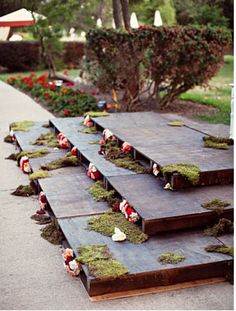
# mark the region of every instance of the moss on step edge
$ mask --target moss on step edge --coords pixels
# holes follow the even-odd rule
[[[205,250],[208,252],[215,252],[220,253],[231,256],[233,257],[234,255],[234,247],[232,246],[230,246],[222,244],[223,245],[217,244],[212,244],[207,246],[206,245]]]
[[[204,230],[204,234],[205,234],[209,236],[219,236],[225,234],[233,233],[234,229],[232,221],[228,220],[230,219],[223,218],[219,220],[219,222],[212,227],[208,228]]]
[[[101,215],[97,216],[93,216],[88,219],[88,229],[89,229],[110,237],[114,234],[114,228],[117,227],[126,234],[127,238],[127,240],[134,244],[138,244],[142,243],[148,239],[148,236],[140,230],[138,226],[135,224],[130,222],[125,218],[123,214],[118,212],[113,212],[110,208],[108,211]]]
[[[225,207],[229,206],[231,204],[230,202],[221,200],[221,199],[220,199],[217,198],[213,199],[202,204],[200,205],[204,208],[209,210],[213,210],[217,212],[218,215],[222,214],[223,210],[224,212]]]
[[[158,261],[163,264],[176,264],[185,260],[186,258],[186,257],[182,255],[169,252],[168,253],[164,253],[159,256]]]
[[[105,112],[88,111],[90,112],[85,112],[84,115],[85,118],[88,114],[91,118],[102,117],[109,116],[110,114],[110,113],[103,111]]]
[[[88,267],[90,273],[97,278],[112,278],[119,277],[128,273],[128,271],[126,267],[115,259],[113,259],[107,246],[108,245],[85,245],[78,247],[78,251],[80,255],[76,257],[76,260],[84,264]]]
[[[21,122],[14,122],[10,124],[10,129],[14,131],[29,131],[29,128],[33,126],[34,124],[34,122],[32,121],[23,121]]]
[[[78,166],[79,164],[78,158],[70,153],[67,154],[67,155],[63,157],[52,161],[41,166],[41,169],[44,170],[48,171],[58,169],[64,167],[74,166]]]
[[[104,188],[102,183],[101,181],[97,181],[89,188],[89,192],[92,196],[94,200],[99,201],[107,201],[109,197],[110,198],[114,197],[115,193],[115,190],[113,190],[109,191]]]
[[[166,180],[168,180],[172,174],[177,173],[181,175],[186,179],[192,184],[194,185],[198,184],[200,176],[200,171],[199,167],[193,164],[180,163],[178,164],[173,164],[165,166],[164,165],[161,169],[163,175]]]
[[[59,147],[58,141],[54,134],[52,132],[48,132],[40,135],[35,141],[30,144],[35,145],[43,145],[54,148],[57,147]]]
[[[31,174],[29,175],[29,179],[31,180],[42,179],[40,178],[45,178],[49,177],[49,173],[47,171],[40,169],[38,170],[37,170]]]
[[[233,140],[229,138],[221,137],[208,136],[204,136],[203,139],[204,143],[204,147],[217,149],[221,149],[225,150],[229,148],[229,145],[233,145]]]
[[[89,144],[93,144],[91,145],[95,144],[96,145],[100,145],[100,141],[98,141],[100,140],[96,141],[89,142]]]
[[[47,149],[36,149],[34,150],[24,151],[16,153],[14,153],[10,154],[7,158],[4,159],[8,159],[16,161],[20,161],[20,158],[24,156],[27,156],[29,158],[35,158],[42,157],[48,154],[49,152],[49,150]]]

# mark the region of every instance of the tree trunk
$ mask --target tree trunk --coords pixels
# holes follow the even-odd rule
[[[121,16],[120,12],[121,14],[120,0],[112,0],[113,10],[113,16],[116,29],[121,28],[122,25],[121,20]]]
[[[129,7],[129,0],[120,0],[121,5],[122,9],[123,18],[125,29],[128,31],[130,31],[130,24]]]

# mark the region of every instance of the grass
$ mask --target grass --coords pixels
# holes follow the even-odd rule
[[[144,242],[149,238],[146,234],[142,232],[136,224],[130,222],[125,218],[123,214],[119,213],[113,212],[109,209],[107,212],[101,215],[97,216],[90,217],[88,220],[88,229],[91,230],[98,232],[106,236],[107,236],[111,237],[114,233],[115,226],[116,227],[120,229],[120,230],[126,234],[127,238],[127,240],[134,244],[139,244]]]
[[[59,159],[54,160],[46,164],[41,166],[42,169],[48,171],[58,169],[64,167],[74,166],[78,166],[79,164],[79,162],[76,156],[74,156],[69,153],[65,156]]]
[[[92,196],[94,200],[99,201],[107,201],[109,197],[114,197],[115,193],[115,190],[113,190],[109,191],[104,188],[101,181],[97,181],[89,188],[89,192]]]
[[[25,132],[30,130],[28,129],[34,125],[34,122],[32,121],[23,121],[21,122],[14,122],[10,124],[10,126],[11,130],[16,131],[23,131]]]
[[[40,135],[35,141],[35,142],[30,143],[33,145],[46,145],[46,146],[54,148],[54,147],[58,148],[59,146],[58,141],[54,134],[52,132],[48,132]]]
[[[231,246],[226,245],[212,244],[213,245],[209,245],[205,247],[205,250],[208,252],[215,252],[220,253],[231,256],[233,257],[234,255],[234,248]]]
[[[34,149],[36,150],[23,151],[17,154],[16,155],[16,160],[19,161],[21,157],[26,156],[29,158],[36,158],[43,157],[49,153],[49,150],[47,149]]]
[[[186,258],[186,257],[179,254],[172,253],[168,252],[170,253],[164,253],[159,256],[158,261],[163,264],[176,264],[185,260]]]
[[[207,88],[197,87],[181,95],[179,99],[183,100],[195,102],[214,107],[219,109],[219,112],[209,115],[204,115],[196,117],[197,118],[210,123],[214,123],[230,124],[230,111],[231,87],[229,84],[233,82],[233,67],[234,57],[230,55],[226,55],[224,59],[225,63],[221,68],[217,75],[211,79]]]
[[[230,202],[221,200],[221,199],[220,199],[217,198],[213,199],[202,204],[200,205],[204,208],[209,210],[213,210],[217,212],[218,215],[219,213],[219,215],[224,211],[225,207],[226,207],[230,205]]]
[[[119,277],[123,275],[128,273],[128,269],[121,264],[121,263],[114,259],[112,257],[107,246],[108,245],[82,245],[78,249],[80,255],[76,257],[76,260],[82,263],[87,265],[89,270],[91,274],[97,278],[110,278]]]
[[[37,170],[31,174],[29,175],[29,179],[32,180],[38,179],[45,178],[49,177],[49,173],[48,172],[41,169]]]
[[[227,150],[229,147],[229,145],[233,145],[233,140],[228,138],[222,137],[208,136],[204,136],[203,139],[204,143],[204,147],[218,149],[222,149]]]

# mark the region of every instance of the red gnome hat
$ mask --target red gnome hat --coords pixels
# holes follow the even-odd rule
[[[122,149],[124,153],[129,153],[131,150],[131,146],[128,142],[124,142],[122,145]]]
[[[71,150],[71,154],[74,156],[78,155],[77,154],[77,148],[75,147],[74,146]]]
[[[57,137],[58,139],[58,143],[60,148],[62,149],[66,149],[70,147],[69,141],[68,140],[65,136],[64,134],[60,133],[59,133]]]
[[[99,171],[98,171],[93,163],[90,163],[89,166],[87,174],[87,176],[96,181],[96,180],[101,179],[101,175]]]
[[[27,173],[27,174],[31,173],[31,168],[29,162],[29,158],[27,156],[23,156],[22,158],[21,156],[20,163],[20,167],[23,173]]]

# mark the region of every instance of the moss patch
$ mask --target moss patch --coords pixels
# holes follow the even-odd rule
[[[76,156],[71,155],[71,153],[69,153],[69,154],[64,157],[63,157],[59,159],[54,160],[46,164],[41,166],[42,171],[43,170],[47,170],[48,171],[58,169],[64,167],[74,166],[78,166],[79,164],[79,162]]]
[[[102,117],[108,116],[111,114],[107,112],[100,112],[92,111],[88,111],[90,112],[85,112],[84,115],[85,118],[88,114],[91,118]]]
[[[48,123],[44,124],[41,126],[44,128],[50,128],[50,124]]]
[[[87,134],[97,134],[97,131],[95,127],[86,128],[88,127],[85,128],[79,131]]]
[[[166,123],[170,126],[175,126],[180,127],[185,125],[183,122],[179,121],[173,121]]]
[[[76,260],[82,263],[87,265],[89,270],[91,274],[97,278],[106,278],[119,277],[128,273],[128,270],[120,263],[116,260],[112,258],[112,256],[109,251],[108,247],[105,245],[86,245],[78,247],[79,255]]]
[[[29,131],[29,128],[33,126],[34,124],[34,122],[32,121],[23,121],[21,122],[14,122],[10,124],[10,128],[14,131]]]
[[[185,260],[187,258],[184,256],[179,254],[171,253],[164,253],[159,256],[158,261],[163,264],[176,264]]]
[[[234,229],[233,224],[230,220],[223,218],[221,219],[220,219],[218,223],[213,226],[213,227],[205,229],[204,232],[206,235],[211,236],[219,236],[223,234],[233,233]]]
[[[193,164],[189,164],[181,163],[180,164],[170,165],[165,166],[161,168],[161,170],[165,179],[168,180],[173,173],[177,173],[181,175],[188,180],[191,184],[196,185],[199,181],[200,176],[200,172],[199,167]]]
[[[208,136],[204,136],[203,139],[204,143],[204,147],[218,149],[223,149],[225,150],[229,148],[229,145],[233,145],[233,140],[229,138],[221,137]]]
[[[11,154],[7,157],[5,159],[16,161],[17,159],[17,155],[18,157],[19,153],[13,153]]]
[[[19,160],[20,160],[21,157],[26,156],[29,158],[36,158],[43,157],[49,153],[49,150],[47,149],[37,149],[35,150],[23,151],[18,154],[17,155],[16,159]]]
[[[100,141],[98,140],[99,141],[89,142],[89,144],[91,144],[100,145]]]
[[[31,180],[42,179],[40,178],[45,178],[49,177],[49,173],[47,171],[40,169],[38,170],[37,170],[31,174],[29,175],[29,179]]]
[[[27,197],[33,195],[35,195],[36,194],[34,189],[33,189],[31,185],[21,185],[17,187],[16,190],[11,193],[12,195],[19,196]]]
[[[6,135],[8,136],[4,137],[4,142],[9,143],[13,144],[12,143],[14,142],[11,136],[10,135]]]
[[[127,157],[116,159],[112,160],[112,161],[116,166],[131,170],[137,173],[142,174],[147,173],[147,169],[141,165],[140,166],[139,162],[132,159],[131,156],[127,156]]]
[[[113,190],[109,191],[104,188],[102,183],[101,181],[97,181],[89,188],[89,192],[92,196],[94,200],[99,201],[108,201],[106,200],[110,197],[114,197],[115,193],[115,190]]]
[[[113,212],[109,209],[107,212],[101,215],[97,216],[90,217],[88,220],[88,229],[91,230],[98,232],[106,236],[107,236],[111,237],[114,233],[114,228],[117,227],[126,234],[128,242],[129,241],[135,244],[139,244],[147,240],[148,236],[140,230],[138,226],[135,224],[130,222],[120,213]]]
[[[50,224],[46,225],[43,229],[40,230],[42,231],[41,236],[42,237],[49,242],[53,244],[57,245],[61,244],[63,240],[63,235],[59,228],[56,225],[54,219]]]
[[[209,245],[205,247],[205,250],[208,252],[214,252],[221,253],[227,255],[229,255],[233,257],[234,255],[234,248],[231,246],[226,245],[212,244],[213,245]]]
[[[46,132],[48,133],[44,133],[39,136],[35,141],[35,142],[31,143],[34,145],[43,145],[54,148],[55,147],[59,147],[58,141],[54,134],[51,132]]]
[[[230,205],[230,202],[221,200],[216,198],[206,202],[201,205],[202,207],[209,210],[213,210],[217,212],[217,214],[221,215],[224,210],[225,208],[226,207]]]

